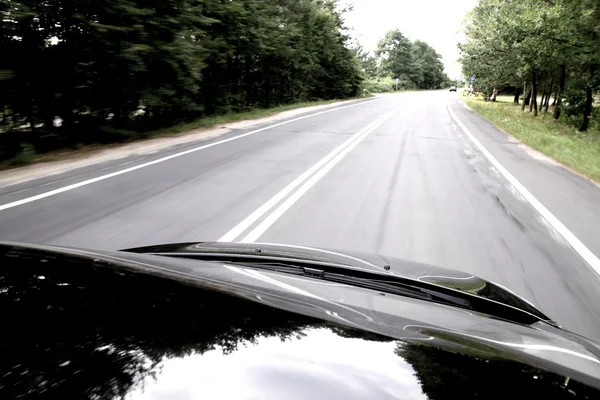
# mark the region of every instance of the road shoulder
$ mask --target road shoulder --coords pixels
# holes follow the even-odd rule
[[[348,104],[374,100],[368,99],[349,100],[320,105],[299,108],[281,112],[271,116],[257,119],[244,120],[225,124],[209,128],[201,128],[175,135],[136,141],[131,143],[111,145],[87,152],[73,158],[62,160],[46,162],[0,171],[0,188],[5,188],[15,185],[41,179],[45,180],[52,179],[77,170],[97,167],[102,169],[111,164],[126,165],[136,159],[151,155],[215,140],[233,132],[237,132],[273,123],[281,122],[295,117],[307,115]]]
[[[487,120],[468,108],[462,101],[457,99],[448,104],[449,108],[472,134],[499,163],[503,166],[541,203],[597,257],[600,257],[600,243],[597,239],[600,235],[600,187],[589,179],[571,171],[566,167],[523,144],[508,134],[504,132]],[[556,236],[561,236],[548,224],[549,232]],[[526,200],[515,190],[514,195],[522,201]]]

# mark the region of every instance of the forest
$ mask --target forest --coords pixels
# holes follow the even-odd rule
[[[357,53],[366,77],[365,88],[371,92],[385,92],[394,90],[437,89],[447,86],[451,84],[445,72],[441,56],[428,44],[420,40],[411,41],[399,29],[388,31],[378,44],[374,54],[366,51],[358,45]]]
[[[353,98],[367,93],[407,89],[437,89],[447,81],[439,53],[422,41],[410,41],[399,31],[390,31],[380,42],[374,54],[366,52],[352,40],[343,18],[347,10],[336,0],[165,0],[161,2],[137,0],[0,0],[0,160],[15,164],[29,161],[31,154],[43,154],[58,149],[117,142],[144,137],[150,132],[210,116],[237,113],[311,101]]]
[[[164,0],[151,2],[140,0],[1,0],[0,61],[0,159],[7,159],[20,151],[24,143],[33,143],[37,152],[63,145],[118,141],[124,133],[143,132],[210,115],[230,113],[320,99],[341,99],[357,96],[363,77],[360,64],[348,43],[349,37],[342,18],[342,12],[334,0]]]
[[[517,1],[495,0],[480,0],[467,19],[464,32],[467,38],[459,44],[464,77],[475,77],[474,89],[489,96],[494,88],[513,95],[515,104],[522,98],[521,109],[534,113],[551,112],[555,120],[563,120],[578,127],[579,131],[587,131],[592,123],[597,123],[600,112],[594,104],[600,88],[600,2],[596,0],[523,0]]]

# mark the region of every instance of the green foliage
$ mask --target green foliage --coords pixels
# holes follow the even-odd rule
[[[531,0],[515,1],[493,0],[481,0],[468,16],[465,31],[467,41],[458,45],[462,55],[463,72],[465,77],[476,76],[475,89],[489,94],[494,87],[518,92],[525,84],[527,92],[532,91],[537,95],[531,98],[556,94],[558,99],[554,113],[556,120],[561,116],[561,109],[564,105],[568,116],[579,115],[582,122],[579,130],[584,131],[589,128],[592,115],[593,93],[600,88],[600,2],[592,0],[561,0],[547,1]],[[536,116],[538,111],[534,106],[533,111]]]
[[[589,133],[584,134],[579,132],[569,122],[570,117],[566,117],[564,121],[554,121],[551,114],[543,114],[537,117],[529,113],[523,113],[520,108],[512,103],[512,96],[499,96],[497,103],[485,102],[481,99],[465,98],[466,103],[475,111],[505,131],[511,134],[526,144],[591,178],[600,182],[600,126],[593,124],[590,128]]]
[[[391,78],[387,77],[377,77],[379,78],[368,79],[364,82],[364,86],[365,90],[369,93],[380,93],[391,92],[395,90],[396,86],[395,80]]]
[[[423,41],[417,40],[413,43],[412,50],[412,74],[410,76],[412,82],[417,82],[418,87],[429,89],[437,89],[444,85],[448,80],[448,78],[444,72],[444,67],[440,56],[433,48]]]
[[[409,76],[413,73],[412,42],[407,38],[398,30],[393,30],[387,32],[383,39],[379,41],[376,54],[381,60],[381,69],[387,74],[394,77]]]
[[[586,87],[586,81],[581,77],[572,77],[567,84],[563,96],[563,102],[564,116],[567,117],[582,115],[585,107],[586,97],[585,89]]]
[[[34,147],[30,144],[25,143],[21,145],[20,151],[10,160],[10,165],[21,165],[30,163],[33,159],[36,153]]]
[[[67,144],[96,142],[112,130],[128,129],[143,132],[210,115],[238,112],[306,101],[348,98],[358,94],[363,77],[359,60],[349,47],[345,28],[335,0],[316,1],[312,0],[166,0],[159,2],[136,0],[23,0],[15,1],[1,0],[0,5],[0,104],[3,124],[8,120],[13,128],[27,124],[67,140]],[[61,127],[53,127],[55,116],[64,120]]]
[[[383,39],[379,43],[375,54],[379,59],[381,75],[400,79],[400,86],[404,88],[437,89],[446,85],[448,78],[444,72],[444,67],[440,56],[433,48],[423,41],[417,40],[413,43],[398,30],[393,30],[387,32]]]

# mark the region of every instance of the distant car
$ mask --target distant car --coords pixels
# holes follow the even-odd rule
[[[457,91],[456,86],[451,86],[449,90],[450,92],[454,91],[455,92]]]

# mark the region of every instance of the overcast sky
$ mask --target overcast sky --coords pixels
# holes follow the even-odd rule
[[[348,25],[354,28],[353,34],[367,50],[374,50],[379,39],[383,37],[386,31],[397,28],[412,40],[419,39],[428,43],[442,56],[448,75],[453,78],[461,78],[460,66],[457,62],[459,55],[456,45],[460,38],[458,34],[467,11],[471,9],[477,4],[478,0],[345,0],[346,3],[354,5],[354,10],[344,16]]]

